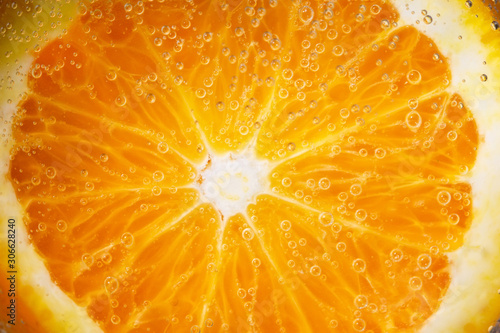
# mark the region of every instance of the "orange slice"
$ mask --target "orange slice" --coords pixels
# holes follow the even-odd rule
[[[499,312],[494,310],[498,267],[493,241],[500,231],[492,219],[496,211],[487,197],[497,198],[491,167],[497,137],[493,125],[498,121],[496,83],[500,63],[490,56],[499,43],[498,32],[491,29],[488,10],[481,6],[473,19],[467,7],[420,2],[411,4],[381,2],[244,0],[238,1],[80,2],[61,34],[35,49],[34,58],[22,80],[29,90],[17,98],[17,111],[11,119],[13,100],[5,110],[8,166],[3,205],[13,206],[6,215],[16,221],[16,264],[1,263],[2,274],[14,274],[18,282],[17,305],[17,324],[3,319],[6,332],[72,331],[93,332],[390,332],[437,331],[475,332],[491,324]],[[450,314],[467,306],[476,293],[478,301],[462,319]],[[3,277],[0,292],[6,295],[11,287]],[[43,7],[30,6],[25,12],[43,13]],[[449,18],[455,13],[469,20],[462,23]],[[483,284],[485,292],[479,293],[474,284]],[[9,4],[6,19],[16,8]],[[476,317],[488,304],[493,308]],[[464,35],[452,30],[458,24]],[[470,61],[470,70],[460,68]]]

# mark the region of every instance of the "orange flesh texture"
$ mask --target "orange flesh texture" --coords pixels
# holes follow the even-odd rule
[[[307,22],[307,12],[291,2],[231,1],[225,6],[216,1],[169,1],[162,4],[145,2],[128,8],[122,3],[98,2],[81,6],[79,17],[64,36],[51,42],[36,55],[29,78],[30,94],[22,103],[12,131],[15,141],[9,175],[26,214],[26,226],[30,240],[44,260],[54,282],[108,332],[217,331],[295,332],[324,331],[329,328],[342,332],[362,330],[377,332],[418,328],[437,308],[450,283],[448,252],[460,247],[471,222],[471,189],[463,177],[474,166],[478,136],[474,119],[458,95],[446,91],[451,78],[447,61],[430,39],[411,27],[396,27],[397,13],[389,4],[337,2],[330,9],[327,3],[311,3],[315,18]],[[246,210],[222,222],[216,207],[203,201],[193,184],[198,176],[196,166],[206,160],[209,153],[241,152],[248,147],[271,164],[271,192],[260,194]],[[249,227],[250,237],[241,234]]]

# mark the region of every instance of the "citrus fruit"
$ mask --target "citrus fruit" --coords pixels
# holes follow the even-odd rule
[[[297,1],[272,0],[173,1],[82,1],[78,3],[3,3],[1,32],[4,57],[2,86],[3,110],[2,252],[7,254],[1,263],[2,331],[13,332],[478,332],[491,326],[500,314],[498,224],[499,177],[496,171],[499,116],[498,78],[500,63],[494,53],[500,43],[495,4],[475,2]]]

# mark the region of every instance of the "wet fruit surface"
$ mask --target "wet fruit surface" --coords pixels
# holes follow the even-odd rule
[[[465,179],[475,162],[478,137],[475,121],[460,96],[448,90],[451,78],[448,61],[430,39],[412,27],[398,27],[396,11],[389,4],[340,1],[305,4],[253,0],[240,2],[107,2],[81,3],[78,16],[68,32],[37,52],[29,77],[30,94],[23,100],[12,131],[15,139],[9,177],[26,212],[25,221],[30,240],[45,261],[54,282],[107,331],[263,331],[382,331],[419,327],[437,308],[450,283],[448,252],[460,247],[471,222],[472,201],[471,188]]]

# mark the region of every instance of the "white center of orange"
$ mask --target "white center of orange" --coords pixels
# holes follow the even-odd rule
[[[207,201],[212,203],[221,214],[224,220],[240,212],[245,212],[247,205],[252,202],[257,194],[266,192],[268,185],[268,162],[260,160],[246,154],[238,154],[230,153],[223,156],[218,156],[210,155],[206,163],[200,172],[200,177],[197,183],[200,191]]]

